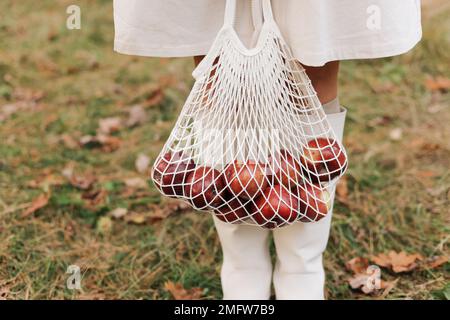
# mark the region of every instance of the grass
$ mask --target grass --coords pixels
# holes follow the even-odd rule
[[[163,288],[166,281],[180,282],[185,288],[202,287],[204,299],[221,298],[219,274],[221,255],[218,239],[209,215],[192,212],[174,213],[164,219],[143,224],[116,220],[105,227],[101,221],[113,209],[122,207],[147,217],[173,204],[161,198],[152,185],[140,190],[129,189],[124,180],[142,176],[134,169],[134,161],[140,152],[154,159],[168,135],[192,83],[190,75],[193,65],[190,59],[151,59],[119,55],[112,51],[113,33],[111,1],[79,1],[82,11],[82,30],[65,29],[65,9],[71,1],[18,2],[8,0],[0,3],[0,10],[10,12],[0,22],[0,112],[7,105],[24,106],[0,122],[0,296],[9,299],[166,299],[172,296]],[[378,298],[350,290],[346,280],[352,275],[345,268],[345,262],[354,257],[371,255],[391,250],[419,253],[426,257],[448,254],[450,178],[450,92],[431,91],[424,85],[427,77],[450,77],[450,13],[447,9],[424,20],[424,38],[412,52],[398,57],[368,61],[351,61],[342,63],[341,82],[341,100],[349,109],[344,142],[351,158],[347,176],[348,194],[336,202],[331,236],[325,258],[327,277],[327,294],[330,299],[359,299]],[[383,299],[440,299],[449,281],[449,263],[438,268],[397,275],[383,268],[383,279],[399,280]],[[144,124],[114,133],[123,143],[113,152],[71,145],[69,140],[95,134],[100,119],[108,117],[126,117],[128,108],[136,104],[143,104],[148,118]],[[71,164],[78,175],[94,175],[96,179],[90,190],[80,190],[62,177],[62,171]],[[83,274],[82,292],[66,289],[67,267],[73,264],[79,265]],[[50,194],[49,204],[26,218],[22,213],[38,195]],[[400,139],[390,138],[392,130],[402,131]]]

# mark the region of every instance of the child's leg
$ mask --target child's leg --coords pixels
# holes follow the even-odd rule
[[[269,231],[252,226],[246,225],[236,225],[225,223],[214,217],[214,221],[219,237],[223,253],[223,263],[221,271],[221,277],[223,296],[224,300],[234,299],[238,300],[257,299],[266,300],[270,298],[270,292],[272,276],[272,267],[268,243],[269,235]]]
[[[317,93],[319,99],[322,104],[326,104],[335,99],[338,95],[338,83],[339,61],[331,61],[320,67],[303,66],[314,88]],[[326,107],[325,112],[328,113],[334,113],[339,112],[339,108],[335,105],[332,110]]]
[[[320,221],[315,223],[302,223],[298,222],[282,228],[274,230],[274,238],[277,254],[277,260],[274,272],[274,286],[277,299],[324,299],[324,286],[325,276],[322,264],[322,254],[326,247],[329,235],[332,213],[332,207],[327,216]],[[341,112],[328,115],[328,120],[338,139],[342,140],[346,111],[342,110]],[[334,202],[334,188],[330,192]]]

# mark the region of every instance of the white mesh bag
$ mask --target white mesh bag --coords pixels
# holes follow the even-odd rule
[[[250,49],[241,42],[233,26],[237,0],[227,0],[224,23],[206,57],[193,72],[196,82],[167,141],[152,168],[152,179],[159,190],[166,196],[180,198],[189,202],[195,209],[212,212],[221,220],[230,223],[245,223],[267,228],[281,227],[296,222],[315,222],[326,216],[330,208],[330,189],[347,168],[347,156],[327,120],[323,109],[307,75],[301,65],[294,59],[273,18],[270,0],[262,0],[262,8],[253,8],[256,44]]]

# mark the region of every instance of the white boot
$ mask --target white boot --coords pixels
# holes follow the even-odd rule
[[[277,260],[275,268],[273,281],[277,299],[296,299],[294,300],[306,299],[310,300],[317,299],[321,300],[324,299],[324,288],[325,276],[322,261],[322,255],[326,247],[329,235],[332,213],[332,207],[327,216],[318,222],[314,223],[302,223],[298,222],[282,228],[274,230],[274,238],[277,254]],[[327,115],[328,120],[335,133],[337,138],[342,141],[346,110],[342,108],[341,112]],[[332,197],[332,205],[334,202],[335,188],[329,191]]]
[[[322,264],[322,254],[325,249],[328,239],[332,212],[332,208],[329,214],[318,223],[298,223],[274,230],[274,237],[277,253],[277,261],[273,277],[274,285],[277,299],[324,299],[324,272]],[[272,267],[268,243],[269,230],[247,225],[234,225],[225,223],[214,217],[214,221],[222,247],[223,255],[223,262],[221,274],[221,279],[224,299],[269,299],[272,274]],[[338,139],[342,140],[346,112],[343,108],[341,112],[327,115],[328,120]],[[331,196],[334,201],[334,190],[330,190]]]
[[[247,225],[236,225],[223,222],[214,217],[214,222],[217,229],[223,252],[223,262],[221,272],[221,278],[223,294],[223,299],[228,300],[249,300],[253,299],[266,300],[270,299],[272,275],[272,266],[269,249],[269,230]]]

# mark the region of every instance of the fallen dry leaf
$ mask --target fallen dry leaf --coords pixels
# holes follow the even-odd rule
[[[175,211],[170,208],[170,206],[164,205],[158,206],[160,205],[151,205],[150,208],[148,218],[149,222],[152,223],[165,219]]]
[[[31,109],[34,110],[38,109],[39,106],[43,106],[38,102],[45,97],[45,93],[40,90],[35,90],[26,88],[16,87],[12,94],[12,100],[15,102],[0,106],[0,122],[5,120],[15,113],[27,111]]]
[[[398,91],[398,86],[391,82],[376,82],[371,84],[371,89],[372,89],[374,93],[382,94],[383,93],[392,93],[396,91]]]
[[[189,204],[183,201],[169,199],[159,205],[153,204],[149,204],[148,207],[149,210],[144,212],[127,212],[123,217],[124,221],[135,224],[139,225],[149,223],[151,224],[165,219],[171,215],[176,213],[180,213],[184,211],[191,210],[192,208]]]
[[[101,134],[108,135],[115,132],[119,131],[122,127],[122,119],[119,117],[109,117],[111,118],[107,118],[101,119],[99,121],[99,125],[98,132]]]
[[[22,217],[27,217],[29,216],[38,210],[44,207],[48,204],[50,198],[50,194],[49,193],[47,194],[42,194],[32,201],[31,205],[22,213]]]
[[[59,138],[59,139],[66,148],[71,149],[77,149],[79,146],[79,144],[77,140],[71,136],[67,134],[62,134]]]
[[[135,177],[133,178],[129,178],[124,180],[125,185],[128,187],[138,189],[144,189],[148,187],[147,181],[144,179],[140,177]]]
[[[138,189],[131,187],[125,187],[120,194],[120,197],[124,199],[136,199],[151,196],[152,194],[153,193],[149,191],[148,188]]]
[[[167,212],[169,214],[186,211],[191,210],[192,208],[187,202],[174,199],[165,199],[165,200],[161,206],[162,206],[163,210]]]
[[[367,151],[367,147],[363,144],[360,143],[357,139],[353,137],[348,137],[350,138],[347,138],[345,146],[347,151],[355,154],[361,154],[366,152]]]
[[[347,176],[343,176],[337,183],[336,188],[336,194],[339,201],[343,203],[348,203],[348,183]]]
[[[431,170],[419,170],[415,172],[415,176],[420,180],[422,179],[431,178],[439,176],[439,173],[436,172]]]
[[[57,186],[61,185],[65,182],[64,178],[58,175],[51,174],[47,174],[47,175],[42,176],[28,182],[27,186],[31,188],[40,188],[47,189],[51,186]]]
[[[44,119],[41,125],[41,129],[44,131],[48,129],[48,127],[59,119],[58,115],[51,113],[53,114],[48,114]]]
[[[71,185],[78,189],[83,190],[87,190],[91,188],[96,181],[97,179],[93,174],[79,175],[79,176],[72,173],[69,178],[68,178]]]
[[[0,106],[0,122],[6,120],[7,118],[15,113],[17,113],[21,108],[21,104],[19,103],[13,103],[11,104],[7,104]]]
[[[6,301],[9,297],[10,291],[9,287],[0,287],[0,300]]]
[[[89,190],[85,192],[81,195],[82,199],[86,200],[88,202],[84,205],[89,208],[94,209],[105,202],[107,195],[107,191],[103,189],[98,189],[100,190]]]
[[[167,281],[164,285],[165,290],[167,291],[172,295],[175,300],[197,300],[201,298],[203,294],[203,289],[198,287],[195,287],[190,289],[186,289],[179,283],[175,283],[171,281]]]
[[[434,114],[439,112],[448,108],[447,104],[443,103],[434,103],[427,106],[427,110],[430,114]]]
[[[140,225],[140,224],[144,224],[147,220],[145,215],[144,213],[132,212],[126,215],[125,214],[124,220],[127,222]]]
[[[146,173],[150,164],[150,158],[144,154],[140,153],[136,159],[135,164],[136,170],[140,173]]]
[[[436,77],[428,77],[425,81],[425,85],[428,90],[433,91],[446,91],[450,90],[450,79],[440,76]]]
[[[111,232],[113,225],[113,223],[110,217],[106,216],[102,216],[104,217],[100,217],[97,222],[96,227],[97,232],[101,233],[102,234],[108,234]]]
[[[415,261],[420,261],[424,258],[419,254],[408,254],[403,251],[398,253],[394,251],[391,251],[386,254],[382,253],[376,256],[372,256],[371,259],[374,263],[382,267],[391,268],[395,273],[406,272],[410,271],[416,268],[418,265]]]
[[[398,141],[402,139],[403,134],[403,130],[400,128],[395,128],[391,130],[389,134],[390,139],[394,141]]]
[[[424,264],[424,268],[429,269],[433,269],[439,267],[444,264],[449,262],[449,257],[444,255],[442,256],[435,256],[430,258],[426,260]]]
[[[147,107],[152,107],[159,104],[163,101],[164,97],[164,93],[162,88],[157,88],[148,94],[145,101],[144,102],[144,106]]]
[[[408,143],[408,144],[410,148],[420,151],[420,152],[425,154],[426,153],[432,152],[443,148],[442,147],[439,143],[429,141],[421,137],[417,137],[413,139]]]
[[[14,90],[12,95],[14,100],[24,101],[31,102],[38,102],[43,99],[46,95],[44,91],[40,90],[36,90],[28,88],[20,87],[16,87]]]
[[[108,213],[108,215],[109,215],[116,219],[119,219],[123,217],[127,214],[128,210],[127,208],[116,208]]]
[[[129,116],[126,122],[126,126],[129,127],[134,127],[142,124],[146,122],[147,118],[147,115],[144,108],[140,105],[135,105],[130,108],[129,112]]]
[[[182,261],[187,250],[187,248],[184,241],[180,241],[178,245],[177,245],[175,257],[176,259],[176,261]]]
[[[359,274],[364,273],[366,272],[368,267],[369,267],[369,262],[367,258],[360,257],[356,257],[352,259],[348,261],[347,261],[345,265],[348,270],[354,272],[352,273]]]
[[[355,290],[359,290],[365,294],[371,294],[384,289],[389,288],[390,291],[395,283],[389,282],[382,280],[380,272],[378,268],[368,268],[362,273],[357,273],[352,277],[347,280],[351,288]]]
[[[370,280],[370,275],[362,274],[358,274],[353,277],[348,279],[348,282],[351,288],[355,290],[360,289],[363,293],[368,294],[372,293],[375,289],[371,286],[367,285],[370,283],[371,279]]]
[[[100,148],[102,151],[107,152],[111,152],[119,148],[121,143],[121,140],[117,137],[102,134],[98,134],[95,136],[87,135],[80,138],[79,142],[83,147],[94,148]]]
[[[381,115],[383,116],[379,116],[369,121],[368,120],[368,125],[372,127],[386,126],[392,122],[392,117],[391,117],[387,115]]]

